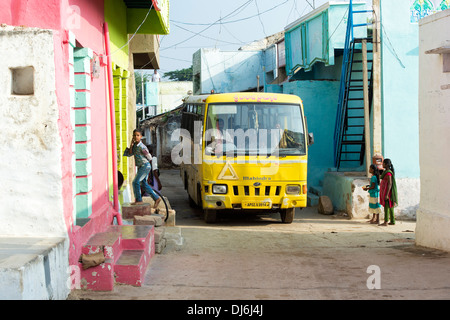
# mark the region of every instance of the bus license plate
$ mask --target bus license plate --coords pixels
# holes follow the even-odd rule
[[[257,202],[259,201],[243,201],[242,204],[242,208],[245,209],[270,209],[271,207],[271,202],[263,201]]]

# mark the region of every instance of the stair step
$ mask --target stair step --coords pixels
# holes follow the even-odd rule
[[[315,195],[319,196],[319,197],[323,195],[323,187],[319,186],[311,186],[310,188],[310,192]]]
[[[313,207],[318,205],[319,200],[319,196],[308,192],[307,195],[307,206],[309,207]]]
[[[108,226],[106,232],[98,233],[91,237],[87,243],[83,246],[82,251],[86,254],[99,252],[102,248],[106,259],[105,262],[97,266],[83,270],[80,262],[79,266],[81,271],[81,280],[83,289],[98,291],[112,291],[114,287],[114,282],[136,286],[141,286],[146,269],[151,259],[155,254],[155,245],[154,226],[150,225],[142,225],[138,226],[132,225]]]
[[[122,206],[122,215],[123,219],[133,219],[135,215],[140,216],[149,215],[153,213],[152,206],[150,203],[144,202],[145,203],[133,205],[129,203],[124,203]]]
[[[86,290],[99,291],[112,291],[114,288],[114,265],[111,258],[104,261],[105,262],[97,266],[93,267],[83,270],[81,262],[78,265],[80,272],[80,278],[81,288]]]
[[[122,245],[123,251],[121,256],[115,265],[114,270],[116,278],[116,282],[136,286],[141,286],[145,272],[151,259],[155,254],[155,235],[154,237],[155,227],[152,225],[123,225],[121,226],[110,226],[109,229],[121,231],[122,237]]]
[[[106,259],[111,259],[116,262],[121,250],[120,245],[120,239],[121,235],[120,232],[114,231],[107,231],[95,234],[94,234],[82,248],[82,254],[91,254],[100,252],[102,249]]]
[[[364,144],[364,141],[356,140],[354,141],[342,141],[342,144],[345,145],[357,145]]]
[[[115,226],[109,226],[108,230],[114,232],[120,232],[122,239],[121,245],[123,249],[139,249],[141,250],[147,248],[149,241],[154,239],[154,226],[150,225],[127,225]]]
[[[145,250],[124,250],[122,254],[114,266],[115,280],[118,283],[130,285],[135,286],[141,286],[144,278],[145,272],[147,268],[149,261],[146,257]]]

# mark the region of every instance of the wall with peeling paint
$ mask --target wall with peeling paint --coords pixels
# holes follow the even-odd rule
[[[53,31],[39,29],[7,27],[0,29],[0,51],[9,59],[0,59],[0,120],[2,124],[0,138],[0,174],[4,188],[1,194],[0,235],[43,235],[66,236],[66,227],[61,214],[63,210],[62,193],[61,150],[62,146],[58,131],[59,108],[56,95],[53,44]],[[34,90],[32,94],[14,94],[12,69],[31,66],[33,72],[32,79],[22,81],[33,81]]]

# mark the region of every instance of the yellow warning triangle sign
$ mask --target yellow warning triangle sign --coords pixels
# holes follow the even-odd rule
[[[237,180],[239,179],[234,169],[229,161],[227,161],[219,175],[217,179],[224,180]]]

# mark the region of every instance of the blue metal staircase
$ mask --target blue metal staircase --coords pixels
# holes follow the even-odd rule
[[[343,56],[343,61],[340,84],[340,88],[338,104],[335,127],[334,146],[335,156],[335,166],[339,172],[340,167],[348,168],[356,168],[362,165],[364,161],[365,149],[364,110],[364,100],[362,44],[363,40],[367,40],[367,55],[369,106],[371,106],[373,92],[372,87],[373,62],[372,41],[371,37],[355,38],[354,33],[354,29],[360,27],[366,27],[371,25],[371,23],[354,23],[354,15],[373,13],[369,10],[362,10],[354,11],[351,0],[349,6],[346,37]]]

